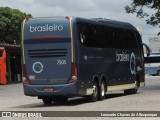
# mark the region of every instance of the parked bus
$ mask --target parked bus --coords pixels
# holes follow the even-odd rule
[[[69,97],[83,96],[87,97],[92,101],[103,100],[106,93],[118,90],[122,90],[126,94],[132,94],[137,93],[137,88],[145,85],[144,68],[144,56],[142,43],[140,35],[138,32],[131,24],[117,21],[100,18],[94,19],[86,19],[77,17],[73,18],[67,16],[65,17],[39,18],[32,18],[24,20],[22,26],[22,60],[23,65],[22,66],[24,86],[24,91],[25,95],[30,96],[38,96],[38,98],[43,100],[44,104],[50,104],[53,102],[62,102],[67,101]]]
[[[150,56],[143,55],[145,56],[145,74],[151,75],[155,75],[160,76],[160,53],[151,53]]]
[[[7,82],[7,78],[6,65],[6,52],[4,47],[0,47],[0,84],[1,84],[5,85]]]

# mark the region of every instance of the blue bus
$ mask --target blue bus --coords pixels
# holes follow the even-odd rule
[[[139,33],[131,24],[102,18],[88,19],[82,18],[65,16],[67,17],[36,18],[29,18],[24,20],[22,24],[22,56],[23,86],[25,95],[30,96],[36,96],[44,102],[44,104],[50,104],[53,102],[64,102],[68,100],[68,98],[80,96],[87,97],[91,101],[103,100],[106,93],[118,90],[122,90],[126,94],[132,94],[137,93],[138,87],[143,87],[145,84],[144,61],[144,57],[142,41]]]
[[[151,75],[156,76],[154,75],[160,76],[160,53],[150,53],[150,54],[148,57],[146,54],[144,55],[145,63],[145,74]]]

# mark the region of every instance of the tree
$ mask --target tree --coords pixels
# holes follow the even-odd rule
[[[0,43],[13,44],[20,44],[20,40],[21,28],[21,24],[24,18],[33,17],[31,16],[33,15],[24,13],[17,9],[13,9],[8,7],[0,7]]]
[[[125,9],[127,13],[136,13],[137,17],[142,18],[146,18],[146,23],[154,26],[159,25],[160,28],[160,0],[132,0],[133,2],[129,5],[125,6]],[[155,13],[150,15],[148,14],[150,13],[145,12],[144,6],[145,7],[155,10]],[[160,32],[159,33],[160,35]]]

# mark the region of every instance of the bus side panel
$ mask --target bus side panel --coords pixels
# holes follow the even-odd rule
[[[84,89],[93,88],[93,80],[96,80],[99,84],[100,82],[102,77],[105,76],[105,79],[108,87],[124,86],[124,88],[131,89],[135,86],[136,76],[136,70],[137,66],[136,63],[138,63],[136,59],[138,55],[138,51],[133,49],[132,47],[128,49],[124,48],[121,45],[121,48],[107,47],[106,48],[98,46],[98,43],[97,43],[93,45],[92,43],[96,41],[94,41],[94,36],[89,36],[91,35],[87,30],[89,29],[83,29],[91,26],[89,24],[88,27],[85,23],[80,24],[82,23],[78,24],[79,30],[78,32],[79,34],[77,41],[77,43],[80,46],[76,49],[79,49],[79,63],[78,61],[79,67],[79,78],[81,82],[83,85]],[[101,37],[98,37],[100,42],[102,35]],[[86,30],[86,33],[82,32]],[[126,86],[132,86],[127,88]],[[124,89],[120,89],[123,90],[125,90]]]
[[[7,82],[6,75],[6,53],[5,49],[0,49],[1,50],[3,50],[2,56],[0,58],[0,84],[4,84],[4,86]]]
[[[83,47],[81,44],[80,53],[80,69],[80,74],[81,78],[85,84],[86,88],[91,87],[92,87],[90,83],[92,83],[93,78],[96,77],[99,79],[101,78],[101,75],[105,75],[107,81],[106,81],[108,86],[118,85],[123,84],[130,83],[134,83],[135,79],[135,75],[131,75],[130,70],[130,62],[128,61],[116,61],[116,54],[122,52],[122,50],[108,49],[103,49],[91,48]],[[127,54],[130,55],[130,52]]]

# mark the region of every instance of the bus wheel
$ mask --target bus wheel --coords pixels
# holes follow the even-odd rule
[[[98,92],[99,100],[104,100],[105,98],[105,87],[106,89],[105,83],[106,82],[102,81],[99,88]]]
[[[96,81],[94,81],[93,86],[94,89],[93,90],[92,95],[89,96],[89,100],[92,102],[96,102],[98,98],[98,85]]]
[[[47,97],[46,98],[42,98],[43,103],[47,105],[52,104],[52,99]]]
[[[66,103],[68,101],[68,97],[55,97],[51,100],[53,100],[53,102],[58,103]]]

